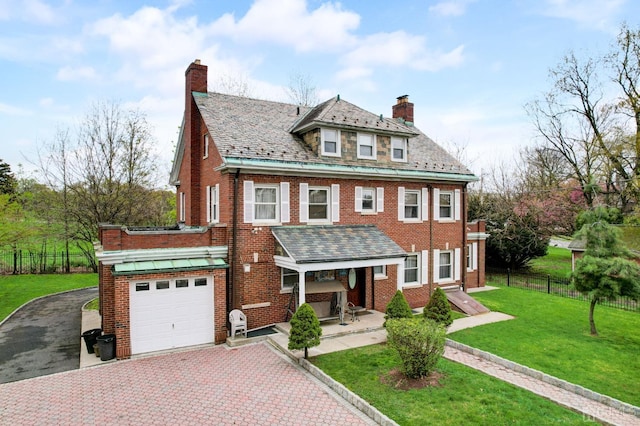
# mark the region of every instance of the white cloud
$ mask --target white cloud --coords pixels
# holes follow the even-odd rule
[[[465,47],[461,45],[448,52],[444,52],[427,48],[426,37],[409,34],[403,31],[398,31],[391,33],[379,33],[367,36],[360,40],[357,47],[343,56],[341,61],[346,67],[337,74],[340,79],[353,78],[359,78],[365,75],[372,75],[372,67],[383,66],[394,68],[403,67],[423,71],[435,71],[460,65],[464,60],[463,51]]]
[[[429,11],[437,15],[444,16],[460,16],[466,13],[467,5],[473,1],[471,0],[451,0],[449,1],[443,1],[429,7]]]
[[[238,41],[247,43],[270,42],[290,46],[299,52],[340,50],[354,42],[354,36],[350,33],[359,27],[360,16],[353,12],[343,10],[340,3],[324,3],[318,8],[312,11],[307,10],[307,2],[303,0],[256,0],[244,17],[236,21],[235,16],[228,14],[224,15],[211,25],[211,30],[216,34],[228,36]]]
[[[542,6],[541,14],[553,17],[572,20],[584,25],[593,26],[602,30],[610,30],[618,25],[619,14],[627,0],[547,0],[539,6]]]
[[[60,69],[59,69],[56,75],[56,78],[61,81],[95,80],[98,76],[94,68],[89,66],[79,67],[74,68],[69,66],[66,66]]]
[[[57,15],[53,8],[45,2],[38,0],[23,0],[19,1],[13,0],[0,0],[0,20],[8,20],[15,19],[33,24],[42,24],[47,25],[54,24],[60,21],[61,16]]]
[[[27,116],[32,114],[32,112],[28,110],[0,102],[0,114],[2,114],[12,116]]]
[[[54,102],[53,98],[47,97],[48,98],[44,98],[40,99],[39,104],[41,106],[45,108],[49,108],[49,107],[53,106]]]

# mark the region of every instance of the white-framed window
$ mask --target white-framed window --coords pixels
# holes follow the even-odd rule
[[[310,186],[306,183],[300,183],[300,222],[306,223],[311,222],[323,223],[332,222],[332,223],[339,222],[340,199],[339,184],[333,184],[329,187],[319,186]]]
[[[203,158],[207,158],[209,154],[209,135],[207,134],[205,134],[203,138]]]
[[[466,259],[467,271],[473,271],[477,269],[478,255],[477,251],[478,251],[478,242],[475,242],[467,244],[467,252]]]
[[[418,284],[419,276],[419,264],[418,254],[410,254],[405,258],[404,265],[404,284]]]
[[[453,251],[440,251],[439,256],[439,280],[453,280]]]
[[[340,133],[339,130],[333,129],[321,129],[321,151],[322,155],[327,156],[333,156],[340,157],[341,155]]]
[[[434,219],[440,221],[457,221],[461,219],[461,189],[449,190],[442,190],[438,188],[433,188],[434,209],[433,213],[434,215]]]
[[[404,219],[420,219],[420,191],[414,190],[406,190],[404,196]]]
[[[439,250],[437,249],[433,251],[434,273],[434,282],[454,282],[460,280],[461,270],[461,248],[456,248],[452,250]]]
[[[219,184],[214,185],[206,187],[206,205],[207,223],[219,223]]]
[[[184,192],[180,192],[179,201],[179,219],[181,222],[185,222],[186,218],[186,195]]]
[[[379,265],[373,267],[374,279],[378,279],[387,278],[386,267],[386,265]]]
[[[376,138],[374,134],[358,133],[357,136],[357,158],[362,159],[376,159]]]
[[[365,188],[357,186],[355,188],[355,212],[368,213],[372,213],[383,212],[384,208],[384,187],[372,188]]]
[[[281,268],[281,290],[291,290],[299,281],[299,275],[296,271],[285,268]]]
[[[406,138],[391,137],[391,160],[399,162],[407,162],[407,147],[408,143]]]
[[[244,181],[243,185],[244,199],[244,223],[288,223],[290,218],[289,187],[289,182],[280,182],[280,184],[262,184],[251,181]]]
[[[279,202],[278,185],[268,185],[256,184],[254,187],[254,222],[279,222]]]

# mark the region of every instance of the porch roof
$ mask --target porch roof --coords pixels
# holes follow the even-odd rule
[[[272,227],[273,234],[291,260],[297,264],[321,263],[384,259],[406,257],[407,253],[388,236],[374,225],[335,225],[319,226],[310,225],[306,226],[284,226]]]

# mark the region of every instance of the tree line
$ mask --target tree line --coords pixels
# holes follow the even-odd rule
[[[175,193],[160,188],[157,172],[158,160],[154,153],[155,142],[145,115],[138,111],[125,109],[116,102],[94,102],[76,129],[58,129],[52,139],[40,146],[36,163],[38,177],[16,176],[5,161],[0,160],[0,248],[47,251],[47,244],[61,245],[66,253],[65,270],[69,270],[68,254],[71,249],[82,250],[93,269],[97,271],[92,244],[98,240],[98,228],[101,223],[123,224],[141,226],[157,226],[175,224]]]

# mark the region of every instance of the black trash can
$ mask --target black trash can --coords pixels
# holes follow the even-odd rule
[[[92,329],[82,333],[82,336],[84,340],[89,354],[93,354],[94,352],[93,346],[95,345],[97,341],[97,337],[101,335],[102,331],[101,329]]]
[[[115,334],[105,334],[97,338],[97,342],[99,350],[100,356],[101,361],[105,361],[113,359],[115,356]]]

